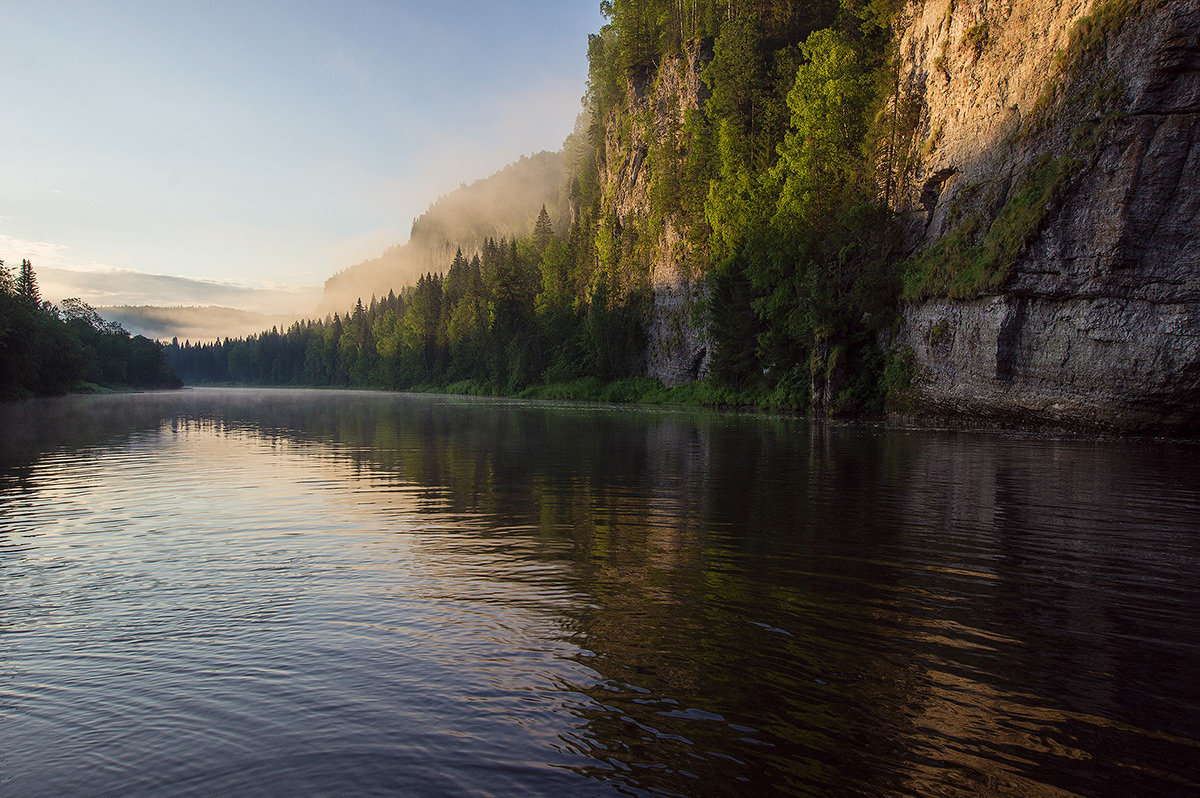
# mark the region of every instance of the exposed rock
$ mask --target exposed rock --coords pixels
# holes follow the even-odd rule
[[[954,232],[981,242],[990,225],[1027,193],[1031,178],[1047,162],[1059,168],[1052,191],[1038,196],[1013,249],[1002,251],[990,295],[966,299],[936,299],[905,305],[893,346],[911,349],[916,375],[912,396],[918,413],[931,416],[1128,430],[1200,430],[1200,0],[910,0],[897,24],[901,98],[921,108],[908,157],[898,160],[895,191],[889,174],[887,195],[902,219],[906,245],[915,254]],[[685,58],[669,60],[654,81],[631,87],[631,103],[609,122],[602,193],[617,230],[652,216],[649,173],[655,147],[704,101],[700,72],[705,56],[695,46]],[[654,293],[647,361],[649,374],[671,384],[706,376],[710,349],[695,311],[701,297],[680,221],[668,218],[653,231],[651,272],[644,277]],[[826,404],[837,373],[814,377],[814,409]]]
[[[650,147],[662,144],[667,136],[682,129],[687,111],[700,109],[708,94],[700,75],[702,65],[712,55],[698,41],[688,45],[686,58],[666,58],[655,80],[629,86],[630,105],[609,121],[606,130],[606,151],[601,176],[606,207],[601,211],[613,214],[618,228],[651,215],[650,179],[646,165]],[[707,377],[711,349],[696,311],[703,297],[685,238],[674,219],[666,219],[652,244],[653,254],[648,282],[654,296],[648,323],[647,373],[671,386]],[[631,124],[629,131],[623,134],[618,123],[623,120]]]
[[[904,342],[912,348],[920,368],[919,395],[924,413],[943,418],[977,418],[996,422],[1144,431],[1190,429],[1195,426],[1197,387],[1200,383],[1200,317],[1193,303],[1158,304],[1139,299],[1026,297],[1009,294],[969,302],[931,301],[907,309]]]
[[[703,297],[701,285],[683,272],[675,254],[683,249],[684,241],[669,222],[659,245],[659,255],[650,278],[654,297],[648,330],[647,373],[668,385],[677,385],[706,378],[711,358],[709,343],[703,333],[703,324],[696,316]]]
[[[926,143],[901,184],[909,241],[918,249],[948,232],[969,212],[991,219],[1018,188],[1022,176],[1044,155],[1077,159],[1078,166],[1033,239],[1019,254],[999,295],[966,301],[934,300],[906,307],[898,343],[913,350],[918,371],[914,395],[924,413],[1131,430],[1200,430],[1200,0],[1147,1],[1075,63],[1055,58],[1069,43],[1073,23],[1104,4],[1080,2],[954,0],[914,4],[900,41],[905,85],[924,99],[926,109],[918,139]],[[978,51],[967,43],[966,31],[986,23],[987,41]]]

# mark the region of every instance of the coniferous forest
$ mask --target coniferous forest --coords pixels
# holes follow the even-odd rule
[[[662,389],[642,374],[651,299],[650,272],[667,228],[677,233],[676,259],[705,291],[693,314],[712,342],[708,381],[691,392],[715,399],[840,413],[876,409],[907,377],[905,360],[880,348],[881,333],[892,323],[909,264],[897,263],[895,230],[887,208],[907,111],[894,93],[890,30],[897,0],[744,1],[606,0],[601,7],[609,22],[589,40],[589,83],[580,122],[564,144],[571,219],[551,220],[544,208],[528,236],[493,241],[386,297],[363,298],[348,311],[247,338],[167,347],[168,358],[187,382],[430,388],[486,393],[533,393],[600,398],[608,385],[610,398]],[[648,114],[638,105],[660,81],[698,61],[703,84],[701,108],[682,115]],[[641,148],[650,209],[634,216],[619,213],[611,182],[620,165],[605,161]],[[839,387],[833,402],[817,394],[836,373]]]
[[[59,307],[42,300],[32,264],[25,259],[15,273],[0,261],[0,398],[60,394],[90,386],[114,388],[174,388],[182,386],[179,377],[165,361],[162,345],[141,336],[132,336],[121,327],[104,321],[94,309],[78,299],[65,299]]]
[[[472,393],[514,393],[538,384],[575,382],[578,391],[639,373],[644,339],[641,316],[645,313],[632,296],[613,303],[595,291],[588,302],[575,302],[579,288],[570,284],[572,247],[555,236],[549,216],[543,209],[532,237],[516,240],[486,240],[481,252],[468,259],[459,252],[444,274],[428,274],[400,292],[358,303],[350,312],[315,321],[298,322],[282,333],[274,330],[244,339],[168,346],[170,359],[187,381],[273,385],[345,386],[386,388],[449,387]]]

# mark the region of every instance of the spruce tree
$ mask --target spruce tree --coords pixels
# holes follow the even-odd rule
[[[40,296],[35,274],[30,261],[25,258],[21,264],[16,287],[18,296],[29,305],[36,306],[40,300]]]
[[[536,220],[533,237],[534,245],[539,255],[543,253],[550,242],[554,234],[551,220],[544,203]]]

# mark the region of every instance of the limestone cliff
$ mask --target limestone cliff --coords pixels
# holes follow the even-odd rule
[[[700,110],[708,94],[700,72],[712,52],[698,42],[689,43],[685,56],[666,58],[654,77],[632,81],[627,90],[628,105],[608,120],[600,176],[602,191],[601,215],[611,218],[627,247],[640,247],[640,253],[626,259],[633,263],[649,263],[649,274],[643,275],[654,295],[648,323],[647,373],[671,385],[706,377],[710,350],[695,313],[703,293],[699,277],[704,264],[685,239],[684,220],[677,214],[663,218],[652,211],[652,172],[655,151],[667,153],[663,158],[677,164],[680,156],[681,135],[688,112]],[[631,235],[629,227],[651,218],[657,223]]]
[[[907,0],[894,24],[896,67],[881,116],[892,130],[879,136],[879,198],[890,203],[905,235],[894,268],[905,277],[899,324],[880,342],[890,357],[909,363],[914,380],[898,407],[917,416],[1150,431],[1200,430],[1200,0]],[[666,56],[653,75],[634,75],[621,106],[606,121],[600,172],[601,218],[619,252],[601,253],[601,261],[641,273],[623,273],[626,287],[642,282],[653,290],[646,372],[671,384],[705,377],[712,348],[696,312],[703,298],[704,246],[693,234],[705,211],[667,212],[654,199],[659,165],[686,159],[685,119],[706,104],[705,66],[712,54],[693,41],[680,56]]]
[[[1090,2],[1086,0],[934,0],[909,4],[899,27],[900,86],[922,106],[914,151],[903,175],[899,206],[913,252],[945,251],[954,240],[979,245],[1000,220],[1025,224],[1009,253],[993,258],[999,282],[981,291],[933,291],[905,303],[896,342],[916,366],[911,408],[923,415],[1104,427],[1123,430],[1193,430],[1200,427],[1200,0]]]

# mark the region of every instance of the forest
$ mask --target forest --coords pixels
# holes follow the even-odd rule
[[[601,398],[606,386],[623,385],[617,394],[662,391],[644,375],[647,322],[653,306],[651,275],[669,229],[679,234],[671,256],[703,289],[693,317],[711,341],[711,366],[701,394],[716,400],[842,413],[877,410],[907,381],[906,360],[879,344],[894,321],[907,263],[901,261],[888,199],[912,114],[899,99],[890,42],[897,0],[742,0],[607,0],[600,5],[609,22],[588,41],[589,84],[579,124],[563,145],[570,219],[552,220],[544,207],[527,235],[487,242],[387,297],[362,298],[349,311],[240,339],[168,345],[167,357],[187,382],[447,389],[475,393],[534,393]],[[702,103],[683,113],[647,113],[644,98],[690,63],[700,63]],[[631,161],[645,166],[649,205],[631,211],[618,207],[616,175]]]
[[[132,336],[118,325],[104,321],[94,309],[79,299],[65,299],[59,307],[41,299],[35,272],[30,261],[24,259],[15,273],[0,260],[0,398],[16,398],[32,395],[56,395],[79,390],[182,387],[181,379],[165,361],[162,345],[141,336]]]
[[[594,291],[587,302],[576,301],[579,287],[571,284],[573,253],[579,242],[563,241],[555,235],[548,213],[542,208],[532,237],[488,241],[469,260],[459,251],[444,274],[426,273],[416,284],[365,304],[360,300],[349,313],[296,323],[281,333],[276,329],[249,338],[197,344],[172,342],[166,349],[170,360],[187,382],[369,387],[392,389],[450,387],[462,393],[517,393],[535,384],[579,382],[577,388],[639,374],[644,338],[641,308],[629,297],[614,303]]]

